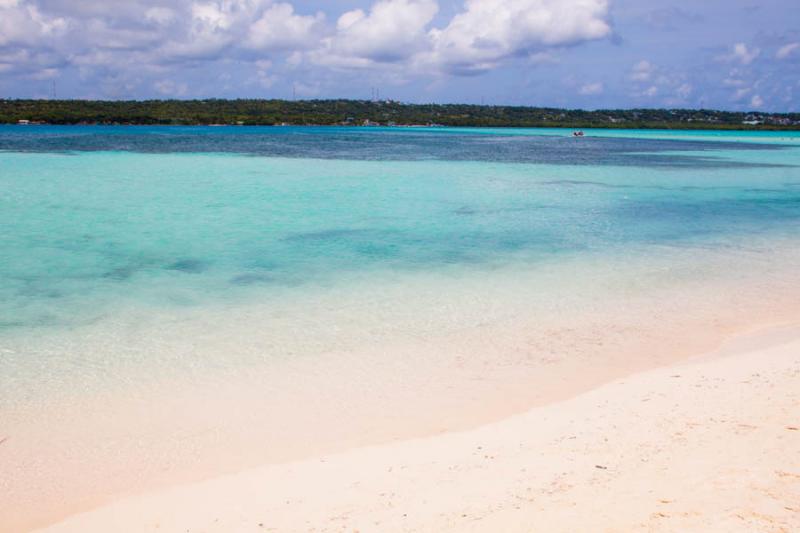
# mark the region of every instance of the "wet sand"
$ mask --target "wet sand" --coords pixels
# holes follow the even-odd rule
[[[476,429],[370,447],[248,470],[242,473],[143,494],[71,518],[44,530],[49,532],[140,531],[438,531],[792,531],[800,527],[800,328],[781,328],[737,338],[713,353],[611,382],[583,394]]]

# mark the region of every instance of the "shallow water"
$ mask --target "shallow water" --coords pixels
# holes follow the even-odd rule
[[[41,503],[44,465],[81,473],[81,450],[91,449],[99,461],[145,461],[147,474],[106,475],[76,489],[66,474],[46,492],[60,502],[122,491],[121,480],[140,489],[167,470],[210,473],[272,458],[263,433],[280,413],[314,407],[319,413],[344,412],[363,426],[340,424],[340,444],[370,425],[358,406],[369,403],[406,413],[407,430],[379,434],[381,439],[437,429],[437,416],[451,416],[448,428],[467,424],[463,410],[493,411],[503,396],[518,410],[539,397],[529,390],[538,375],[561,380],[564,370],[578,367],[635,369],[647,364],[612,360],[625,335],[656,338],[660,321],[688,327],[740,323],[749,314],[763,318],[793,302],[800,236],[800,134],[597,131],[575,140],[566,131],[379,128],[37,127],[0,126],[0,421],[0,437],[11,434],[5,448],[15,459],[12,474],[2,476],[32,509]],[[327,438],[287,429],[274,446]],[[243,458],[223,461],[218,455],[220,441]],[[421,397],[426,410],[403,409],[399,402]],[[186,416],[187,405],[203,404],[207,415]],[[210,404],[208,390],[226,397],[221,407]],[[194,463],[181,456],[188,441],[197,455]],[[441,400],[444,390],[461,391],[450,404]],[[248,405],[252,412],[227,416],[236,405]],[[38,448],[45,426],[54,443]],[[160,417],[152,413],[154,398],[164,405]],[[302,419],[310,426],[319,422],[313,413]]]
[[[216,298],[246,297],[275,285],[296,285],[384,269],[409,270],[510,261],[534,262],[564,254],[600,251],[622,254],[627,246],[701,241],[711,247],[741,243],[753,232],[791,233],[800,218],[800,148],[784,144],[736,143],[733,135],[722,142],[637,138],[583,138],[440,130],[323,128],[0,127],[0,219],[0,331],[21,327],[66,325],[99,319],[124,300],[139,299],[157,305],[199,305]]]

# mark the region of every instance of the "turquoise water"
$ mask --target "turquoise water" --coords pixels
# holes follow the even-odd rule
[[[0,529],[21,530],[118,496],[278,461],[473,426],[645,368],[661,365],[721,340],[726,332],[787,317],[800,299],[800,134],[778,133],[590,131],[580,140],[561,130],[487,130],[438,128],[0,127],[0,493]]]
[[[0,127],[0,327],[0,334],[20,328],[63,327],[99,320],[130,300],[156,306],[198,306],[217,300],[255,299],[275,287],[306,286],[365,276],[378,271],[416,271],[451,265],[479,268],[502,262],[535,263],[583,253],[625,254],[654,245],[744,246],[754,234],[797,235],[800,213],[800,136],[784,133],[755,135],[724,132],[593,132],[585,139],[573,139],[553,130],[377,129],[319,128],[23,127]]]

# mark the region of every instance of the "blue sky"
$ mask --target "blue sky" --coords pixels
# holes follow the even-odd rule
[[[576,108],[656,107],[708,107],[739,110],[800,111],[800,6],[796,0],[407,0],[130,0],[0,0],[0,97],[50,97],[55,87],[58,98],[189,98],[202,97],[317,98],[371,98],[377,88],[381,97],[411,102],[455,102],[552,106]]]

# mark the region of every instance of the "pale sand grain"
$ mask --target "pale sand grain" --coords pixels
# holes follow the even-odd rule
[[[133,497],[67,519],[42,531],[53,532],[161,532],[422,531],[551,532],[566,531],[800,531],[800,331],[784,330],[737,340],[714,354],[614,381],[576,397],[473,430],[358,449],[303,461],[262,467],[237,474]]]

